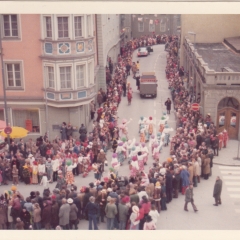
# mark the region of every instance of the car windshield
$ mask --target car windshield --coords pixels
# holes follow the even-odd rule
[[[148,50],[145,48],[139,48],[138,51],[140,52],[144,52]]]

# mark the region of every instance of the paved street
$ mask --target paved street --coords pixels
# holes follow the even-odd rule
[[[184,201],[184,196],[180,195],[178,199],[174,199],[171,203],[167,205],[168,211],[162,211],[159,218],[157,229],[166,230],[220,230],[239,230],[240,210],[240,168],[235,166],[227,166],[214,164],[213,171],[213,175],[207,180],[202,180],[198,187],[194,189],[194,199],[199,212],[195,213],[189,204],[189,212],[183,211]],[[139,141],[138,130],[138,121],[141,116],[152,116],[157,125],[165,108],[164,103],[170,94],[165,76],[166,54],[164,50],[164,45],[153,46],[154,51],[150,56],[139,59],[140,63],[140,72],[149,71],[155,71],[158,82],[158,95],[156,99],[141,99],[135,85],[135,81],[130,75],[127,81],[130,81],[134,91],[133,96],[132,103],[129,107],[127,103],[127,98],[123,98],[118,111],[119,119],[119,124],[124,117],[128,119],[133,118],[132,122],[128,125],[130,140],[134,137]],[[213,206],[214,200],[212,196],[214,183],[217,175],[223,179],[222,202],[223,204],[217,207]],[[236,145],[236,141],[230,141],[227,149],[222,149],[219,156],[214,159],[215,163],[225,162],[227,164],[226,155],[230,153],[235,155]],[[43,191],[43,186],[26,186],[21,184],[17,187],[24,196],[28,196],[31,190],[36,190]],[[85,179],[81,176],[75,178],[78,189],[82,186],[87,186],[93,179],[93,173],[91,173]],[[119,171],[119,176],[129,176],[129,169],[126,161]],[[169,154],[169,147],[164,147],[160,157],[161,162],[165,161]],[[170,113],[169,127],[175,127],[174,111]],[[79,229],[88,229],[88,222],[84,220],[79,223]],[[153,161],[150,156],[148,164],[145,168],[147,172]],[[102,230],[106,229],[106,224],[101,223],[99,227]],[[0,186],[1,192],[10,188],[6,186]],[[108,159],[109,165],[111,160],[111,150],[108,153]],[[50,188],[52,191],[56,184],[52,184]],[[135,51],[133,60],[137,61]]]

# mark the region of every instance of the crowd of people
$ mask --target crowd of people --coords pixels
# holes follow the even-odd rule
[[[106,221],[108,230],[116,229],[123,230],[155,230],[159,215],[161,211],[167,210],[167,203],[171,202],[173,198],[178,198],[178,193],[186,194],[186,203],[184,208],[187,212],[187,202],[192,202],[195,212],[197,209],[193,202],[193,191],[192,184],[196,188],[202,176],[206,180],[211,174],[212,161],[216,149],[219,149],[219,142],[215,127],[209,115],[204,120],[199,112],[192,111],[190,107],[191,97],[184,82],[184,68],[179,68],[177,52],[178,36],[158,36],[154,34],[150,36],[146,36],[128,41],[122,48],[115,67],[110,57],[106,69],[106,78],[107,86],[106,91],[99,90],[97,98],[98,110],[95,103],[91,102],[91,118],[93,122],[92,131],[88,133],[87,128],[82,124],[79,130],[79,140],[73,137],[73,127],[63,122],[61,128],[61,138],[50,141],[46,133],[35,142],[31,139],[25,142],[21,140],[17,143],[12,140],[10,146],[6,145],[0,157],[0,184],[7,185],[12,181],[12,188],[0,196],[0,229],[78,229],[79,221],[84,219],[89,221],[89,229],[98,229],[100,223]],[[169,128],[167,123],[171,108],[171,99],[166,100],[167,113],[163,113],[156,136],[154,136],[152,117],[141,117],[139,121],[139,142],[135,138],[129,139],[127,126],[133,119],[126,119],[118,120],[117,111],[122,97],[132,98],[132,86],[126,79],[132,73],[138,87],[140,63],[132,61],[132,55],[134,50],[141,46],[156,45],[154,44],[167,43],[165,48],[168,49],[166,73],[168,83],[171,91],[174,108],[177,112],[177,124],[176,135],[170,138],[170,133],[173,129]],[[28,185],[41,184],[44,189],[42,194],[38,191],[31,191],[28,197],[24,196],[17,190],[20,181]],[[75,186],[75,176],[86,177],[90,171],[94,171],[94,180],[87,186]],[[118,172],[124,160],[128,160],[130,172],[128,177],[118,176]],[[163,145],[167,146],[170,143],[170,157],[160,163],[160,155]],[[148,173],[144,167],[152,155],[154,163]],[[110,166],[107,157],[107,152],[111,148],[113,152]],[[55,189],[51,192],[48,184],[56,182]],[[103,177],[103,173],[110,167],[107,177]]]

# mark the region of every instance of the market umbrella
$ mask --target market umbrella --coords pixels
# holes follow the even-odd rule
[[[28,132],[29,131],[21,127],[11,127],[12,129],[12,133],[8,136],[11,138],[22,138],[27,136]],[[6,135],[4,132],[3,130],[0,135],[4,137],[7,137],[7,133]]]
[[[2,130],[7,126],[5,121],[0,120],[0,132]]]

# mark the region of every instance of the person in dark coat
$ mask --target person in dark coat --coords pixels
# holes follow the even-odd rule
[[[24,229],[27,230],[29,229],[30,224],[30,220],[31,216],[29,212],[27,211],[26,207],[23,207],[23,208],[20,214],[20,217],[24,224]]]
[[[166,108],[167,112],[167,114],[170,114],[171,108],[171,101],[169,97],[165,103]]]
[[[78,209],[74,203],[73,199],[71,198],[70,197],[67,201],[67,202],[70,206],[69,221],[70,229],[73,229],[73,224],[74,226],[76,231],[78,228]]]
[[[66,122],[63,122],[61,127],[60,130],[61,136],[61,140],[65,141],[67,138],[67,126]]]
[[[173,182],[173,198],[178,198],[178,196],[180,185],[180,178],[181,180],[179,169],[177,169],[174,175]]]
[[[83,198],[83,209],[86,209],[86,205],[87,205],[91,196],[92,196],[94,195],[90,192],[89,188],[86,188],[85,190],[85,194]],[[88,219],[88,213],[86,213],[85,218],[87,221]]]
[[[173,179],[172,174],[171,174],[169,169],[167,169],[166,178],[166,189],[167,203],[171,202],[172,200],[172,183]]]
[[[212,205],[217,206],[219,206],[217,205],[222,203],[221,200],[222,183],[222,181],[219,176],[217,176],[216,181],[214,187],[213,196],[215,199],[215,204]]]
[[[160,201],[161,205],[161,209],[162,211],[167,210],[166,201],[166,187],[164,183],[165,182],[161,182],[161,200]]]
[[[140,90],[140,76],[139,75],[135,76],[135,77],[137,89],[138,90]]]
[[[51,205],[47,202],[49,201],[45,201],[43,202],[42,217],[42,224],[44,225],[45,229],[46,230],[50,230],[51,228],[51,222],[52,212]]]
[[[51,225],[54,230],[59,224],[59,218],[58,214],[59,210],[59,205],[57,201],[56,200],[56,196],[54,195],[50,198],[52,198],[51,213],[52,214],[51,217]]]

